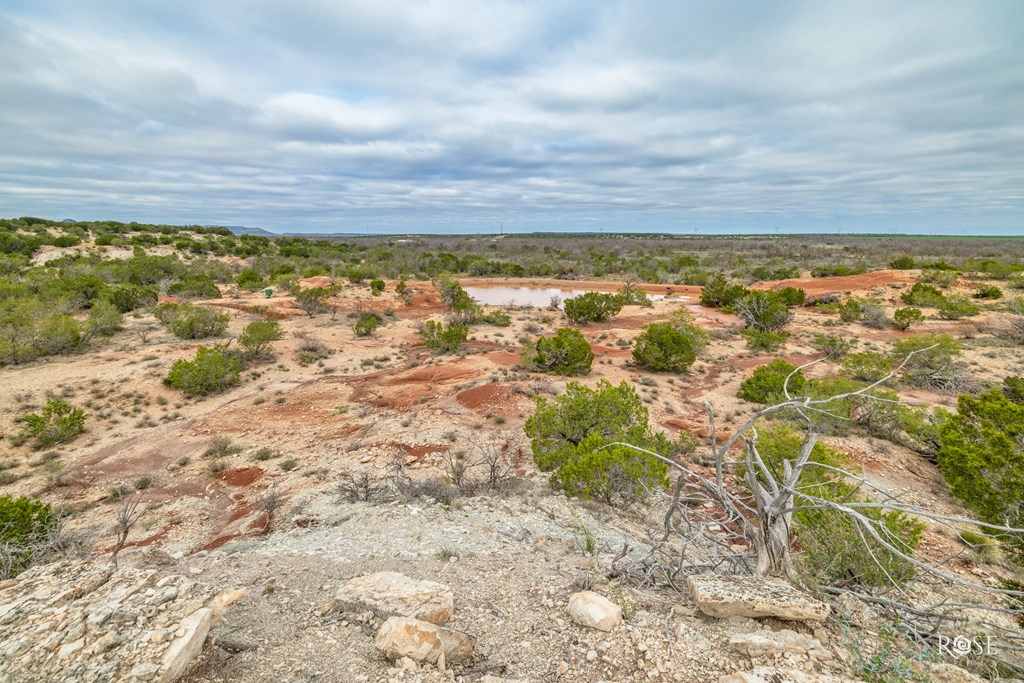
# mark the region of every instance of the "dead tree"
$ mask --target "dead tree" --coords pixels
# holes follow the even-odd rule
[[[119,553],[123,548],[132,529],[145,513],[145,509],[139,507],[145,494],[145,489],[123,494],[120,498],[115,519],[116,542],[109,560],[116,570],[118,565],[117,558]]]

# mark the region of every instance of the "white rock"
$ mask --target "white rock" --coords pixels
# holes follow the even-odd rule
[[[604,631],[610,631],[622,622],[622,608],[599,594],[589,591],[574,593],[569,599],[568,608],[571,620],[580,625]]]
[[[752,633],[743,633],[731,635],[729,641],[735,650],[752,657],[772,656],[785,653],[800,655],[806,655],[816,660],[821,661],[832,659],[832,653],[822,645],[820,641],[815,638],[803,635],[788,629],[784,629],[776,632],[768,631],[763,631]]]
[[[472,636],[417,619],[405,617],[390,617],[382,625],[375,638],[375,645],[385,656],[394,661],[406,657],[419,663],[426,662],[442,668],[447,664],[465,661],[472,657],[475,642]]]
[[[413,579],[397,572],[380,572],[373,574],[354,578],[345,583],[337,592],[336,599],[339,608],[346,611],[370,611],[382,618],[397,616],[413,618],[439,625],[446,623],[454,611],[453,591],[446,585],[431,581]]]
[[[784,582],[771,579],[743,576],[709,575],[691,575],[687,580],[690,592],[698,609],[709,616],[724,618],[737,616],[754,618],[771,617],[794,621],[821,621],[829,617],[830,607]]]
[[[180,629],[184,632],[170,644],[163,659],[160,683],[173,683],[178,680],[194,659],[201,651],[213,621],[213,615],[211,610],[206,608],[200,608],[181,622]]]

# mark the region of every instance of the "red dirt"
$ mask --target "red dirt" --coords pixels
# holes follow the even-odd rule
[[[517,395],[513,393],[509,386],[491,383],[485,384],[460,392],[456,397],[459,403],[466,407],[479,412],[489,411],[502,414],[511,414],[517,412],[514,403]]]
[[[519,353],[504,351],[494,351],[483,355],[486,359],[497,365],[512,366],[519,364],[522,360]]]
[[[298,284],[302,289],[317,288],[330,288],[333,284],[330,276],[315,276],[299,280]]]
[[[236,469],[223,474],[221,478],[227,485],[235,487],[246,487],[251,485],[262,478],[264,474],[264,470],[256,466],[249,466]]]
[[[839,293],[872,289],[886,286],[892,283],[903,285],[911,284],[915,281],[915,277],[905,271],[891,270],[882,270],[858,275],[817,278],[795,278],[772,282],[762,282],[753,287],[761,289],[775,289],[790,286],[804,289],[808,296],[819,296],[824,294]]]

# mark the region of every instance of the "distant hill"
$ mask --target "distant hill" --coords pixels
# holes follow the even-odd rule
[[[221,226],[226,228],[236,235],[250,235],[273,236],[277,236],[277,234],[263,229],[262,228],[241,226]]]

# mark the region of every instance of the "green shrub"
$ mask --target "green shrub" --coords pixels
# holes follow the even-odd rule
[[[1002,290],[994,285],[982,284],[977,287],[974,294],[974,298],[985,300],[996,300],[1001,298],[1003,294]]]
[[[806,301],[806,293],[803,289],[787,286],[774,292],[785,305],[789,307],[803,306]]]
[[[647,308],[653,307],[653,303],[647,294],[640,289],[627,285],[620,289],[617,293],[621,306],[631,305],[635,305]]]
[[[919,283],[914,284],[910,289],[901,294],[901,300],[905,303],[912,306],[927,307],[937,307],[945,298],[941,291],[934,286],[927,284]]]
[[[465,341],[468,335],[468,325],[455,323],[446,326],[436,321],[426,321],[420,329],[420,337],[424,344],[434,352],[439,354],[452,353],[458,350]]]
[[[858,300],[853,298],[849,298],[839,304],[838,309],[839,316],[842,321],[847,323],[859,321],[863,316],[863,304]]]
[[[362,337],[371,335],[377,328],[381,322],[381,318],[375,312],[363,312],[359,317],[357,321],[354,325],[354,331],[356,335]]]
[[[942,288],[949,288],[957,281],[958,275],[956,272],[942,269],[927,269],[922,271],[918,281],[922,283],[928,283],[937,285]]]
[[[866,272],[866,268],[861,266],[853,267],[841,264],[829,264],[827,265],[820,265],[816,266],[811,269],[811,276],[816,278],[825,277],[834,277],[847,276],[859,274]]]
[[[957,320],[966,317],[977,315],[980,311],[979,307],[975,304],[965,295],[957,295],[946,296],[937,304],[938,315],[944,319],[951,320]]]
[[[912,353],[903,370],[903,380],[911,384],[927,387],[940,387],[951,377],[956,375],[959,369],[958,359],[961,352],[960,343],[948,334],[935,335],[922,334],[912,336],[894,343],[892,356],[895,363],[901,363]]]
[[[901,558],[873,538],[845,513],[827,508],[798,510],[794,514],[794,530],[801,549],[796,562],[798,569],[811,584],[847,587],[874,587],[903,586],[917,575],[913,564]],[[830,468],[848,470],[849,465],[845,454],[818,441],[811,451],[811,461],[826,467],[806,467],[801,477],[799,489],[803,494],[838,503],[868,501],[867,497],[858,493],[859,485]],[[903,553],[913,556],[925,525],[903,513],[864,507],[857,511],[878,525],[878,532]],[[758,439],[758,450],[767,467],[778,472],[783,471],[785,461],[795,462],[805,437],[785,427],[777,426],[762,431]],[[802,506],[799,498],[793,502],[796,507]]]
[[[226,313],[221,313],[212,308],[184,303],[182,304],[163,304],[154,309],[154,313],[160,321],[164,323],[175,336],[181,339],[199,339],[222,335],[229,325],[230,316]]]
[[[0,543],[3,547],[6,562],[0,574],[0,579],[6,580],[13,577],[27,569],[33,562],[33,557],[46,540],[55,530],[58,524],[58,517],[49,504],[37,499],[22,497],[16,498],[6,495],[0,497]]]
[[[907,254],[903,254],[894,258],[889,264],[890,268],[898,270],[910,270],[916,268],[916,263],[913,257]]]
[[[248,291],[255,291],[265,287],[266,281],[260,273],[253,269],[249,268],[242,270],[235,279],[235,281],[239,288]]]
[[[43,320],[38,329],[38,336],[35,342],[36,349],[40,355],[54,355],[71,353],[80,349],[83,343],[83,337],[80,330],[78,321],[68,315],[53,315]]]
[[[371,292],[372,296],[378,296],[384,291],[386,286],[384,281],[380,279],[373,279],[370,284]]]
[[[253,359],[261,357],[267,354],[271,343],[280,340],[282,336],[279,324],[275,321],[253,321],[246,325],[238,339],[239,346],[243,349],[244,354],[247,359]]]
[[[481,311],[473,320],[474,323],[492,325],[502,327],[507,327],[511,325],[512,321],[511,316],[503,311],[497,310],[486,313]]]
[[[395,291],[400,295],[404,295],[408,289],[408,286],[405,280],[401,279],[395,286]]]
[[[164,381],[169,386],[179,389],[190,395],[197,396],[204,396],[223,390],[240,380],[241,364],[238,360],[227,355],[218,350],[200,346],[192,361],[176,360]]]
[[[830,334],[817,334],[813,339],[812,346],[834,360],[839,360],[847,356],[858,343],[856,339],[849,339],[838,335]]]
[[[905,331],[913,325],[924,321],[925,317],[920,309],[911,307],[903,307],[895,310],[893,316],[893,324],[897,329]]]
[[[533,370],[547,373],[572,376],[584,375],[590,372],[594,355],[589,343],[579,331],[569,328],[559,328],[552,338],[539,337],[536,341],[524,344],[522,355],[524,365]]]
[[[734,311],[743,321],[746,328],[764,332],[779,333],[792,320],[793,314],[781,298],[774,292],[755,290],[736,300],[732,307]]]
[[[637,338],[634,345],[632,355],[634,362],[639,366],[657,372],[683,373],[695,362],[697,357],[692,338],[670,322],[648,324]]]
[[[748,293],[748,290],[739,284],[732,284],[720,273],[714,276],[702,289],[700,301],[701,305],[713,308],[731,309],[732,305],[739,299]]]
[[[881,379],[890,373],[892,369],[892,363],[890,357],[882,353],[870,351],[849,354],[843,359],[841,365],[845,376],[857,381],[873,383]]]
[[[775,404],[785,400],[785,395],[783,389],[787,377],[789,377],[788,389],[791,396],[801,396],[807,387],[807,381],[801,370],[796,370],[795,366],[781,359],[777,359],[756,368],[750,376],[742,382],[738,393],[738,397],[751,402],[767,405]]]
[[[184,276],[168,287],[167,293],[173,296],[188,298],[216,298],[220,296],[220,291],[212,277],[204,273],[191,273]]]
[[[567,298],[564,302],[564,311],[568,318],[578,324],[589,322],[605,322],[621,311],[622,305],[619,295],[596,292],[588,292],[575,297]]]
[[[752,351],[757,352],[774,352],[780,350],[789,337],[789,334],[784,332],[776,332],[759,330],[751,328],[746,328],[741,333],[747,343],[748,348]]]
[[[49,398],[42,410],[38,413],[27,414],[20,417],[20,421],[24,423],[24,433],[27,438],[34,439],[34,448],[43,448],[71,441],[84,430],[85,414],[83,409],[74,407],[65,401]]]
[[[87,337],[98,336],[110,336],[121,330],[123,326],[123,317],[114,304],[106,301],[100,301],[95,303],[89,311],[85,326]]]
[[[647,411],[634,389],[624,382],[616,387],[602,379],[594,390],[575,382],[569,383],[566,393],[553,399],[536,397],[536,410],[523,427],[530,440],[534,459],[541,471],[552,472],[551,484],[574,495],[597,496],[610,501],[617,496],[627,503],[643,496],[648,488],[663,487],[666,483],[666,466],[656,458],[631,449],[605,446],[617,442],[627,443],[668,457],[673,451],[673,444],[662,434],[651,430]]]
[[[157,304],[158,296],[156,289],[151,286],[129,285],[116,286],[107,291],[106,296],[107,300],[115,306],[120,313],[126,313],[136,309],[151,306]]]
[[[1006,524],[1019,528],[1024,526],[1024,512],[1020,504],[1024,497],[1024,404],[1011,400],[997,387],[976,397],[965,395],[959,396],[957,413],[947,417],[939,430],[940,446],[937,455],[938,466],[954,496],[977,513],[982,521],[997,524]],[[1019,562],[1024,560],[1024,538],[1016,535],[1006,539]]]
[[[1018,273],[1012,276],[1011,276],[1008,282],[1009,287],[1016,289],[1024,289],[1024,273]]]
[[[305,312],[311,318],[327,310],[327,301],[334,292],[334,288],[313,287],[311,288],[301,289],[294,294],[297,306]]]

